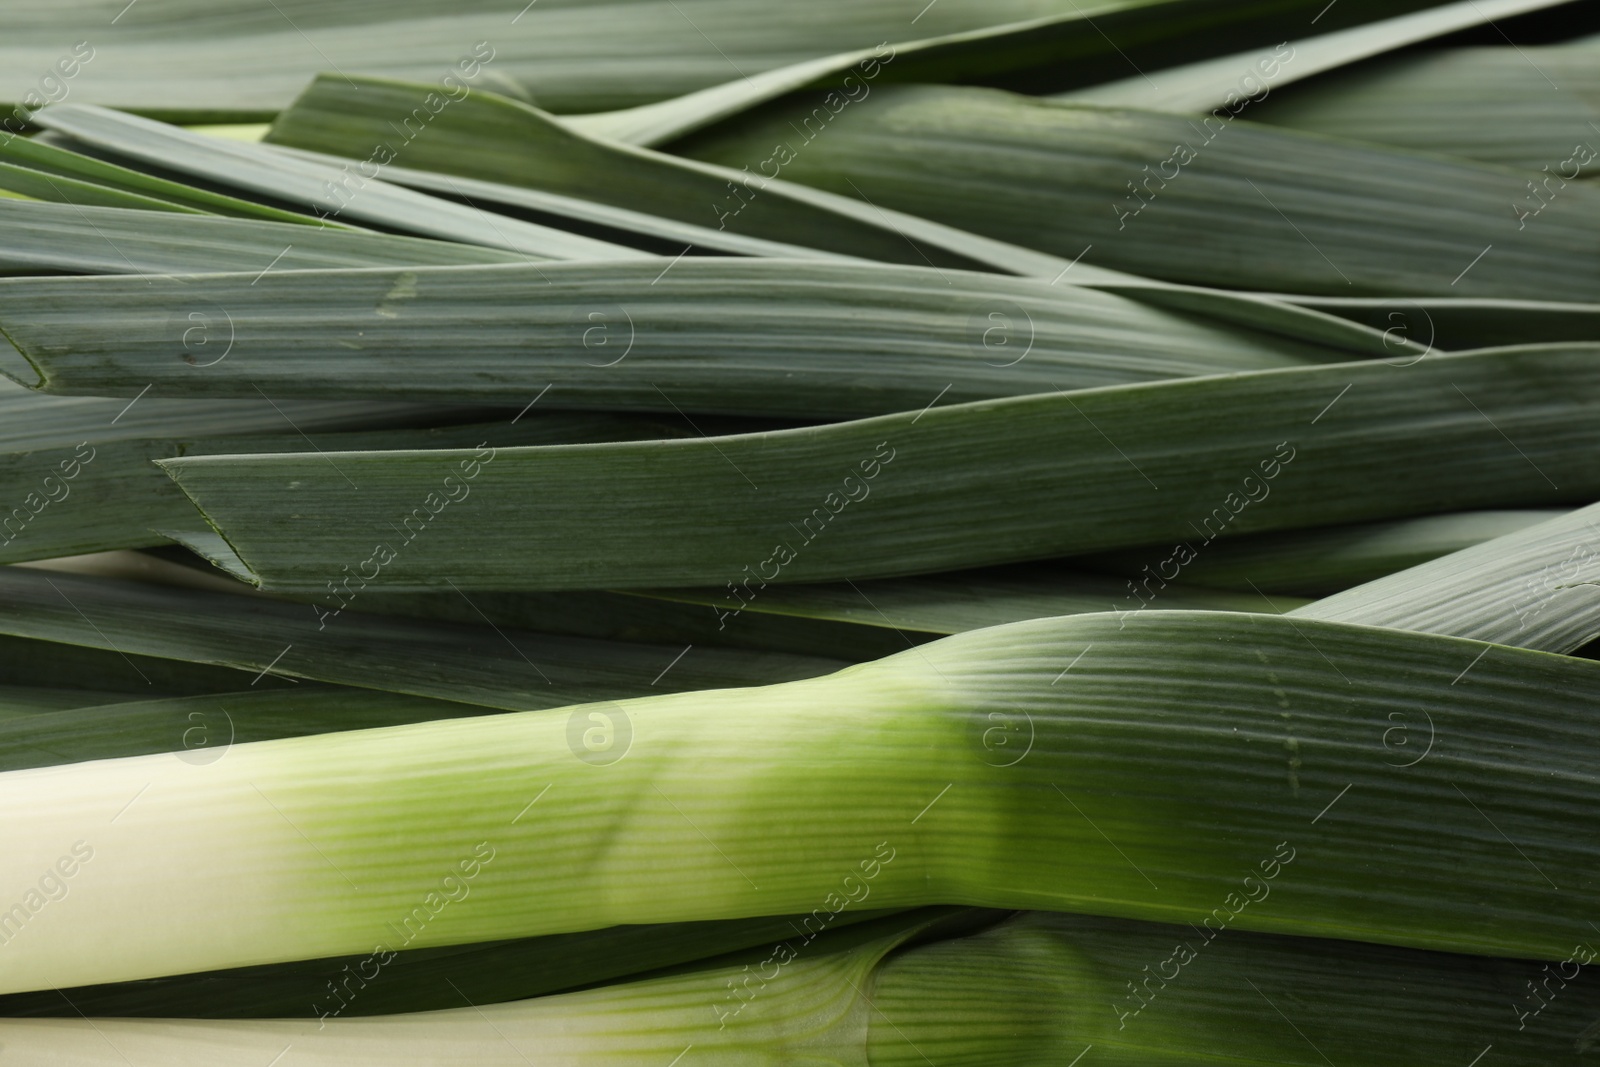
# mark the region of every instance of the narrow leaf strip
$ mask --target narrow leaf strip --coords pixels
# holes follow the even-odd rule
[[[7,685],[0,687],[0,716],[5,717],[7,727],[11,721],[32,717],[43,712],[94,706],[98,704],[114,703],[123,699],[123,694],[112,692],[29,686]]]
[[[1600,341],[1600,303],[1563,303],[1527,300],[1424,298],[1344,298],[1283,295],[1277,299],[1361,322],[1383,333],[1390,342],[1403,338],[1427,348],[1457,349],[1520,344]],[[1390,358],[1405,359],[1397,353]]]
[[[780,243],[806,245],[843,254],[900,263],[974,267],[982,261],[916,234],[904,237],[898,218],[880,216],[858,203],[839,209],[831,199],[820,199],[787,183],[775,183],[649,150],[592,137],[525,102],[481,91],[442,112],[429,127],[427,136],[408,143],[403,159],[406,166],[523,186],[632,209]],[[279,144],[353,158],[367,158],[375,143],[387,145],[394,134],[387,122],[421,104],[430,86],[375,78],[354,80],[320,77],[273,124],[262,153]]]
[[[136,701],[120,701],[84,706],[81,702],[47,714],[0,720],[0,771],[4,771],[157,753],[174,753],[178,759],[202,767],[223,759],[234,744],[485,714],[484,707],[353,688],[334,688],[306,684],[285,688]]]
[[[313,229],[274,222],[174,215],[107,208],[0,200],[0,270],[6,273],[169,274],[246,271],[256,276],[264,271],[392,265],[420,266],[525,261],[527,257],[486,247],[332,228]],[[215,328],[220,332],[226,325],[219,315]],[[187,320],[185,329],[200,321]]]
[[[923,635],[955,633],[1034,618],[1096,612],[1138,610],[1156,597],[1155,587],[1116,577],[1037,564],[940,574],[914,578],[867,580],[815,585],[772,585],[746,600],[736,593],[711,590],[650,590],[646,595],[706,606],[724,626],[731,626],[747,612],[824,619]],[[1257,595],[1174,584],[1158,591],[1163,609],[1255,611],[1271,610]],[[1277,602],[1279,611],[1298,605],[1299,601]]]
[[[477,1005],[496,1004],[613,982],[626,977],[742,951],[755,962],[765,961],[774,943],[796,939],[796,929],[817,929],[817,919],[810,914],[685,923],[622,926],[570,934],[427,949],[405,949],[154,979],[0,997],[0,1018],[115,1016],[166,1019],[314,1019],[322,1028],[346,1019]],[[826,928],[830,932],[883,916],[883,911],[851,909],[830,916]]]
[[[0,141],[0,161],[75,185],[88,184],[136,197],[161,210],[198,212],[325,228],[345,228],[337,224],[171,180],[112,163],[33,138],[7,137]]]
[[[813,676],[838,667],[836,660],[709,648],[689,649],[551,635],[496,627],[380,618],[358,613],[364,578],[353,568],[329,574],[320,604],[287,604],[262,598],[177,589],[0,567],[7,612],[0,619],[0,633],[224,667],[287,678],[302,678],[508,709],[547,707],[653,692],[727,687]]]
[[[773,241],[592,200],[493,181],[391,165],[382,170],[386,182],[510,214],[525,212],[562,220],[562,225],[585,229],[594,228],[613,235],[609,238],[641,246],[659,242],[665,254],[674,254],[684,248],[708,250],[732,254],[800,259],[849,259],[856,258],[797,244]],[[347,166],[351,161],[335,155],[278,146],[281,151],[334,166]]]
[[[276,403],[257,394],[252,400],[196,400],[144,395],[131,404],[127,399],[100,397],[58,397],[41,395],[0,377],[0,450],[10,452],[162,436],[219,436],[229,434],[266,434],[290,428],[290,422],[306,431],[374,429],[460,420],[482,410],[391,402],[307,400],[287,399]],[[174,335],[178,347],[193,357],[196,365],[218,358],[227,347],[226,320],[215,308],[181,318],[182,331]]]
[[[1560,509],[1468,512],[1276,533],[1256,534],[1216,542],[1181,568],[1182,580],[1213,588],[1251,594],[1256,600],[1248,610],[1265,610],[1260,591],[1316,598],[1327,596],[1560,516]],[[1076,562],[1148,582],[1152,575],[1159,579],[1176,564],[1168,561],[1176,546],[1149,546],[1086,557]]]
[[[15,197],[86,207],[119,208],[164,213],[201,214],[195,210],[143,195],[15,165],[7,162],[0,162],[0,189]]]
[[[0,635],[0,668],[10,682],[18,685],[59,688],[87,694],[89,699],[73,702],[83,707],[107,702],[99,693],[118,692],[126,702],[178,695],[192,695],[285,687],[300,683],[269,674],[122,652],[104,642],[97,648],[71,645],[58,642]]]
[[[318,218],[364,223],[419,235],[507,249],[528,256],[547,258],[638,258],[641,253],[564,231],[482,212],[388,184],[357,171],[340,170],[285,156],[255,144],[208,137],[154,121],[89,105],[59,104],[40,111],[34,119],[50,129],[117,154],[280,201],[292,203],[315,213]]]

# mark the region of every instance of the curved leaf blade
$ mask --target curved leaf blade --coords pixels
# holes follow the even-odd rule
[[[1600,190],[1573,183],[1546,210],[1542,225],[1521,227],[1511,207],[1527,194],[1525,173],[1276,129],[1241,120],[1051,103],[988,89],[883,87],[866,102],[833,113],[804,96],[741,118],[674,146],[692,158],[737,167],[781,156],[783,177],[1057,255],[1150,277],[1191,284],[1333,295],[1473,296],[1588,302],[1600,284]]]
[[[346,217],[352,220],[412,234],[506,249],[531,258],[639,258],[645,254],[561,230],[481,212],[356,173],[293,158],[253,143],[213,138],[147,119],[89,105],[57,104],[37,112],[33,119],[46,128],[134,160],[303,207],[322,219]]]
[[[1178,112],[1205,112],[1233,105],[1243,96],[1254,102],[1265,100],[1271,89],[1429,40],[1522,14],[1563,6],[1571,0],[1467,0],[1437,6],[1339,31],[1295,40],[1281,67],[1271,60],[1284,58],[1275,52],[1242,52],[1154,72],[1160,83],[1146,77],[1135,77],[1055,95],[1053,99],[1115,107],[1135,107]]]

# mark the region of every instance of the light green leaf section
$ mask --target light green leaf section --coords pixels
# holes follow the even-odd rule
[[[881,920],[837,931],[777,971],[758,1010],[737,1013],[713,1031],[705,1023],[743,972],[728,964],[623,985],[506,1005],[468,1005],[450,1010],[349,1022],[231,1021],[108,1021],[103,1024],[137,1054],[160,1054],[177,1067],[213,1062],[216,1055],[254,1058],[270,1047],[300,1047],[305,1064],[413,1062],[421,1065],[465,1061],[494,1066],[530,1062],[521,1047],[535,1047],[542,1063],[569,1065],[592,1063],[644,1064],[698,1047],[707,1062],[765,1065],[800,1064],[865,1067],[870,1028],[875,1020],[869,996],[874,970],[887,953],[939,924],[940,916],[923,914]],[[80,1038],[102,1024],[35,1020],[5,1025],[9,1046],[59,1055],[78,1066],[99,1063],[99,1054]]]
[[[78,577],[19,568],[0,568],[7,610],[0,620],[0,633],[145,656],[230,667],[262,675],[314,680],[504,709],[544,708],[653,692],[721,688],[816,676],[839,667],[839,661],[814,657],[711,648],[690,648],[580,638],[479,625],[385,618],[360,613],[360,579],[336,568],[328,574],[320,605],[284,603],[270,599]]]
[[[1572,43],[1543,46],[1457,48],[1417,52],[1330,74],[1265,101],[1250,117],[1264,123],[1515,167],[1530,172],[1536,187],[1523,190],[1515,202],[1528,213],[1561,196],[1567,182],[1600,174],[1600,39],[1590,38]],[[1528,226],[1551,224],[1549,217],[1536,224],[1530,217]]]
[[[13,197],[88,207],[107,207],[166,213],[199,214],[196,210],[154,198],[72,178],[54,175],[0,161],[0,187]]]
[[[839,674],[760,690],[685,693],[646,700],[238,745],[202,768],[163,754],[0,775],[0,837],[10,858],[0,892],[15,900],[76,841],[94,849],[66,898],[37,913],[7,946],[6,992],[374,950],[437,890],[444,871],[476,871],[470,895],[409,931],[413,947],[652,922],[807,911],[870,875],[873,907],[949,902],[1192,922],[1226,906],[1232,927],[1531,958],[1564,959],[1589,928],[1585,885],[1600,872],[1600,850],[1569,826],[1596,817],[1592,711],[1600,664],[1432,635],[1273,616],[1148,611],[1048,619],[971,632]],[[577,714],[630,740],[616,762],[583,759],[568,737]],[[1288,889],[1266,906],[1243,906],[1244,876],[1276,869]],[[1411,730],[1416,745],[1396,751],[1395,725]],[[182,922],[130,921],[166,913]]]
[[[833,920],[836,928],[812,940],[792,929],[775,930],[779,945],[733,954],[678,974],[490,1009],[478,1018],[498,1036],[494,1045],[460,1026],[470,1007],[359,1024],[334,1017],[317,1029],[290,1022],[149,1023],[117,1020],[0,1024],[7,1040],[41,1055],[76,1052],[75,1067],[118,1064],[112,1035],[157,1049],[165,1062],[202,1064],[224,1054],[257,1060],[277,1043],[300,1051],[302,1065],[445,1064],[470,1054],[474,1064],[515,1067],[524,1047],[540,1049],[546,1063],[641,1063],[660,1052],[642,1047],[644,1031],[686,1037],[709,1000],[715,1017],[738,1010],[730,1024],[683,1046],[715,1062],[904,1066],[1063,1063],[1092,1049],[1107,1064],[1313,1067],[1321,1053],[1377,1067],[1407,1067],[1431,1055],[1464,1061],[1491,1045],[1503,1065],[1535,1067],[1569,1058],[1583,1017],[1585,983],[1518,1032],[1500,1023],[1507,992],[1535,971],[1531,964],[1277,937],[1041,913],[1026,913],[996,924],[984,913],[957,913],[941,921],[922,912],[846,932],[847,910]],[[839,988],[872,995],[866,1024],[823,1029],[796,1018],[818,968]],[[414,966],[401,962],[359,993],[381,996]],[[708,924],[703,936],[725,939],[757,923]],[[1127,974],[1145,982],[1142,1001],[1126,994]],[[83,1040],[98,1026],[109,1032],[98,1046]],[[1594,951],[1585,942],[1561,971]],[[1417,989],[1433,990],[1437,999],[1416,1003]],[[490,1002],[462,991],[471,1006]],[[860,969],[837,969],[848,958]]]
[[[53,392],[132,395],[150,384],[189,395],[385,396],[485,404],[550,390],[545,405],[838,418],[920,408],[943,396],[954,401],[1330,362],[1342,353],[1159,310],[1113,294],[991,274],[881,265],[698,257],[677,263],[596,263],[249,273],[173,278],[33,278],[0,280],[0,328],[33,367],[12,372]],[[216,308],[235,338],[226,361],[197,369],[172,357],[174,327],[188,307]]]
[[[1340,593],[1291,612],[1299,617],[1352,621],[1426,632],[1443,632],[1498,644],[1565,653],[1600,637],[1600,505],[1593,505]]]
[[[826,426],[697,440],[499,451],[479,469],[472,497],[438,520],[446,536],[396,536],[393,528],[472,456],[449,452],[342,454],[333,458],[365,491],[355,495],[320,457],[224,456],[171,460],[163,464],[266,588],[309,591],[373,554],[374,538],[397,555],[374,583],[395,591],[442,587],[444,576],[466,589],[640,588],[737,583],[747,601],[765,584],[889,577],[1102,551],[1127,545],[1193,542],[1199,552],[1218,537],[1472,509],[1553,506],[1600,497],[1594,406],[1600,389],[1600,348],[1573,346],[1499,350],[1426,359],[1403,368],[1375,362],[1269,371],[972,403]]]
[[[738,952],[754,964],[765,960],[776,943],[792,939],[810,916],[798,915],[672,924],[633,925],[562,935],[426,949],[399,950],[381,966],[367,954],[236,969],[158,979],[73,988],[65,991],[84,1016],[209,1019],[315,1019],[338,1026],[339,1020],[472,1005],[483,1006],[589,987]],[[21,1017],[78,1018],[78,1012],[53,991],[0,996],[0,1020]],[[826,928],[831,932],[885,916],[881,910],[851,908],[832,916]],[[921,924],[927,916],[914,916],[906,921]]]
[[[49,129],[104,150],[203,181],[220,184],[310,210],[320,219],[340,219],[418,235],[506,249],[531,257],[612,259],[642,257],[641,253],[554,228],[494,215],[388,184],[359,170],[337,169],[286,156],[257,144],[212,138],[177,127],[91,105],[61,104],[39,111],[33,119]]]
[[[174,215],[121,209],[0,200],[0,272],[17,273],[56,271],[92,274],[179,274],[231,271],[295,270],[400,265],[420,266],[527,261],[528,257],[485,247],[337,228],[315,229],[267,221]],[[225,335],[227,321],[214,309],[201,320],[189,320],[178,306],[185,298],[174,295],[172,301],[185,330],[198,324]],[[168,292],[176,293],[183,285],[162,281]]]
[[[1198,285],[1350,296],[1395,294],[1589,301],[1600,283],[1600,189],[1571,184],[1538,221],[1522,229],[1510,206],[1527,193],[1525,173],[1271,128],[1239,119],[1060,104],[987,89],[886,86],[861,104],[835,110],[809,95],[737,119],[674,146],[688,157],[735,167],[781,160],[781,177],[1052,254],[1146,276]]]
[[[1569,0],[1464,0],[1365,24],[1336,32],[1298,38],[1286,50],[1264,49],[1218,57],[1055,95],[1053,99],[1115,107],[1135,107],[1177,112],[1205,112],[1226,107],[1232,110],[1243,99],[1264,100],[1275,88],[1409,46],[1505,18],[1560,6]]]

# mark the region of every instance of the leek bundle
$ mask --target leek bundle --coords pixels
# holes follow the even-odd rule
[[[1346,0],[1312,9],[1270,0],[822,0],[808,8],[701,0],[366,5],[89,1],[62,12],[24,2],[0,45],[0,1012],[0,1064],[349,1065],[1136,1065],[1544,1067],[1600,1048],[1596,699],[1600,692],[1600,218],[1592,5],[1570,0]]]

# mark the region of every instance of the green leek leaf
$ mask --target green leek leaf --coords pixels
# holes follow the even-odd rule
[[[942,395],[954,401],[1331,362],[1347,354],[1167,312],[1111,294],[1023,279],[922,267],[702,257],[678,263],[577,263],[245,273],[179,277],[23,278],[0,280],[0,328],[37,372],[17,368],[14,376],[52,391],[132,395],[153,382],[164,392],[216,396],[384,396],[488,404],[550,391],[545,405],[835,418],[915,409]],[[203,370],[173,357],[174,327],[190,307],[220,309],[235,340],[225,360]],[[467,329],[475,343],[454,351]]]
[[[1276,533],[1258,534],[1218,541],[1181,567],[1184,580],[1217,589],[1257,594],[1249,610],[1264,610],[1260,591],[1310,597],[1327,596],[1566,514],[1562,511],[1521,510],[1468,512]],[[1081,559],[1075,562],[1142,580],[1159,579],[1168,568],[1171,546],[1145,546]]]
[[[674,146],[690,158],[736,167],[783,159],[782,177],[1053,254],[1156,278],[1199,285],[1338,295],[1471,296],[1586,301],[1600,286],[1600,189],[1571,184],[1535,224],[1521,228],[1510,206],[1526,194],[1525,173],[1267,127],[1224,114],[1221,118],[1059,104],[982,88],[884,87],[863,103],[836,111],[805,95],[734,120]]]
[[[160,167],[223,184],[313,211],[319,219],[340,218],[408,233],[511,250],[532,258],[642,258],[642,253],[553,228],[494,215],[389,184],[358,171],[341,170],[290,157],[255,144],[211,138],[150,120],[89,105],[61,104],[37,112],[34,121],[77,140]]]
[[[1600,505],[1594,505],[1513,532],[1315,602],[1291,613],[1306,618],[1355,621],[1425,632],[1441,632],[1506,645],[1566,653],[1600,637]]]
[[[1560,196],[1566,181],[1596,176],[1596,150],[1600,148],[1600,37],[1548,46],[1443,49],[1411,53],[1328,75],[1265,101],[1250,116],[1257,121],[1311,132],[1376,142],[1519,168],[1532,173],[1537,188],[1521,188],[1515,202],[1523,211],[1536,212],[1541,203]]]
[[[1296,39],[1285,55],[1267,50],[1235,53],[1152,73],[1153,77],[1136,76],[1056,95],[1054,99],[1116,107],[1136,107],[1178,112],[1206,112],[1235,105],[1242,97],[1253,102],[1267,99],[1273,89],[1382,54],[1501,19],[1565,5],[1566,0],[1467,0],[1444,4],[1330,33]]]
[[[1070,614],[1138,610],[1153,593],[1136,591],[1135,583],[1104,575],[1030,564],[907,578],[851,581],[836,584],[772,585],[746,601],[738,593],[687,589],[646,591],[646,595],[709,607],[723,623],[745,622],[747,612],[820,619],[909,632],[922,639],[931,634],[945,635],[1023,620]],[[1246,611],[1286,610],[1301,603],[1287,597],[1268,605],[1255,593],[1241,594],[1195,586],[1171,585],[1159,592],[1162,608]],[[1222,541],[1216,546],[1219,550],[1232,542]]]
[[[642,588],[733,583],[740,600],[757,599],[764,584],[888,577],[1101,551],[1130,544],[1184,544],[1193,556],[1218,537],[1481,508],[1540,507],[1587,501],[1600,493],[1593,412],[1600,383],[1600,350],[1576,346],[1511,349],[1430,358],[1408,365],[1352,363],[1172,381],[939,407],[932,393],[924,410],[847,423],[709,439],[499,450],[490,458],[457,452],[340,454],[332,459],[364,490],[356,495],[322,456],[209,456],[161,463],[227,539],[251,578],[269,589],[312,591],[374,554],[374,536],[394,559],[374,582],[393,591],[445,588],[444,577],[465,589]],[[449,476],[474,471],[473,497],[452,508],[446,539],[384,527],[412,515]]]
[[[293,270],[401,265],[416,266],[527,261],[527,256],[478,246],[332,228],[318,230],[274,222],[160,214],[143,211],[0,200],[0,271],[11,273],[70,272],[92,274],[162,275],[235,271]],[[220,334],[226,333],[227,320],[213,308],[205,324]],[[179,315],[187,328],[201,322]]]
[[[255,674],[308,679],[507,709],[557,707],[591,699],[754,684],[814,676],[840,666],[836,660],[711,648],[686,649],[501,629],[494,626],[422,622],[365,615],[341,605],[360,605],[360,577],[338,571],[326,581],[321,604],[288,604],[265,598],[101,580],[9,567],[0,569],[7,611],[0,619],[0,632],[132,654],[229,667]]]

